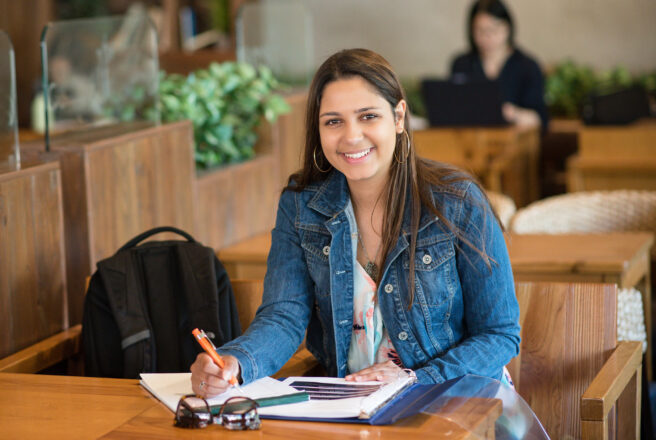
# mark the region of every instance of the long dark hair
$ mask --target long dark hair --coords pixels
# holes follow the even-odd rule
[[[411,212],[410,231],[403,231],[410,233],[410,256],[415,254],[421,207],[425,206],[433,212],[447,228],[461,238],[462,234],[448,221],[434,204],[431,192],[434,186],[446,186],[456,181],[473,179],[459,169],[420,158],[416,154],[409,125],[409,112],[405,111],[404,120],[405,132],[397,135],[394,155],[389,172],[389,182],[382,195],[385,205],[381,249],[384,263],[389,253],[396,244],[401,231],[406,204]],[[308,185],[325,180],[331,172],[335,172],[323,154],[319,132],[319,112],[323,91],[328,84],[336,80],[358,76],[367,81],[390,104],[392,113],[401,100],[405,100],[405,94],[398,78],[387,61],[377,53],[364,49],[341,50],[327,59],[317,70],[309,90],[306,113],[306,131],[303,161],[303,168],[291,176],[288,185],[284,190],[301,191]],[[409,286],[410,292],[409,305],[413,303],[415,269],[414,258],[409,258]],[[481,255],[485,256],[484,249],[481,249]],[[465,244],[475,247],[465,240]]]
[[[473,21],[477,14],[481,13],[485,13],[505,22],[508,25],[509,29],[508,43],[510,47],[514,47],[514,34],[515,32],[513,20],[509,10],[501,0],[477,0],[472,5],[468,17],[468,25],[467,30],[470,49],[473,53],[478,53],[478,49],[476,46],[473,35]]]

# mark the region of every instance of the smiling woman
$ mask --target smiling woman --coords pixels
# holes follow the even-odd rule
[[[401,100],[394,109],[369,83],[360,77],[352,77],[336,81],[327,85],[323,93],[320,109],[320,132],[322,151],[331,165],[345,175],[352,191],[354,186],[375,186],[380,193],[386,182],[396,142],[396,136],[404,130],[405,101]]]
[[[357,381],[367,380],[392,381],[405,374],[414,375],[421,383],[437,383],[469,373],[501,379],[504,365],[517,354],[519,341],[518,309],[511,270],[502,231],[481,188],[469,175],[453,167],[418,158],[410,135],[405,94],[389,63],[381,56],[364,48],[338,51],[320,66],[309,89],[303,168],[293,175],[281,196],[267,266],[262,304],[246,334],[218,349],[227,364],[222,370],[202,353],[192,366],[192,386],[199,395],[219,392],[228,386],[226,379],[233,375],[247,382],[274,373],[290,358],[307,333],[306,345],[330,375]]]

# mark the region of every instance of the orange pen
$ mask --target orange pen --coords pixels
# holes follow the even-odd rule
[[[225,368],[225,363],[218,353],[217,354],[216,348],[205,332],[197,328],[192,331],[192,333],[201,346],[205,351],[220,368]],[[232,385],[239,388],[238,380],[233,376],[228,380]]]

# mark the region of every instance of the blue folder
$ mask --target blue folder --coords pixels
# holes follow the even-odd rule
[[[354,423],[376,425],[385,425],[392,424],[401,419],[407,417],[420,413],[430,406],[434,401],[461,379],[460,377],[438,384],[425,385],[421,384],[414,384],[405,389],[379,409],[374,415],[367,419],[361,419],[356,417],[344,418],[326,418],[294,417],[263,415],[259,416],[264,419],[289,420],[344,423]]]

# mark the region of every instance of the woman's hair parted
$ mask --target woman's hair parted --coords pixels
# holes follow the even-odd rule
[[[409,124],[409,111],[404,116],[405,133],[397,134],[393,160],[389,172],[389,182],[380,199],[385,204],[381,251],[385,260],[396,244],[401,233],[410,234],[410,244],[409,255],[414,255],[422,205],[431,210],[447,228],[471,247],[475,249],[487,260],[484,248],[479,249],[464,238],[462,233],[446,219],[438,207],[434,205],[431,189],[435,186],[445,186],[458,181],[474,179],[457,168],[419,158],[416,153]],[[331,172],[335,172],[323,153],[319,131],[319,115],[322,96],[325,86],[334,81],[355,77],[360,77],[369,83],[379,95],[387,101],[393,114],[399,102],[406,99],[401,83],[389,64],[381,55],[366,49],[349,49],[338,52],[327,59],[318,69],[310,86],[306,110],[306,127],[302,169],[290,176],[288,185],[284,190],[300,192],[308,185],[325,180]],[[414,295],[415,258],[409,258],[409,308],[412,304]],[[410,230],[402,231],[404,212],[410,210]]]
[[[514,24],[511,13],[501,0],[476,0],[472,5],[469,12],[467,26],[467,35],[471,52],[478,53],[478,50],[473,37],[473,23],[476,16],[480,13],[484,13],[496,18],[506,23],[509,28],[508,43],[510,47],[514,47],[514,32],[515,34]]]

